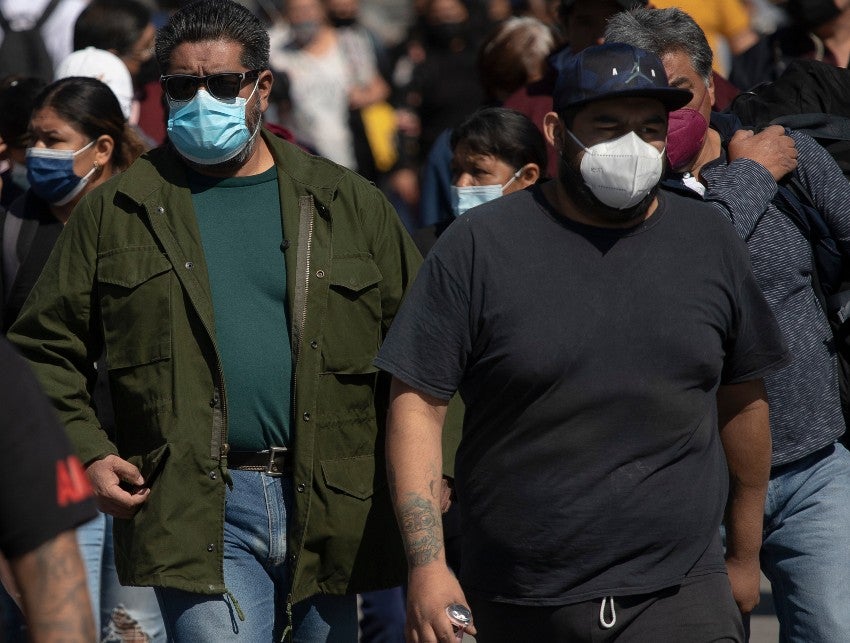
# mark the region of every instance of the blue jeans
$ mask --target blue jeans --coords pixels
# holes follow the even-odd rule
[[[218,596],[200,595],[170,588],[156,588],[170,640],[196,643],[236,641],[248,642],[279,641],[287,624],[286,599],[290,589],[290,570],[287,560],[287,516],[292,506],[292,485],[289,477],[273,477],[258,472],[231,470],[233,488],[227,490],[224,537],[224,581],[228,594]],[[318,595],[293,605],[293,642],[298,643],[353,643],[358,639],[356,595],[332,596]]]
[[[89,593],[91,597],[96,628],[102,633],[101,641],[141,640],[140,633],[144,633],[152,643],[165,643],[166,638],[164,625],[154,590],[149,587],[125,587],[120,584],[115,566],[111,516],[100,513],[97,517],[77,529],[77,538],[83,562],[86,568]],[[136,633],[135,639],[129,633]]]
[[[767,494],[763,545],[761,555],[762,569],[771,583],[776,612],[780,625],[780,641],[807,643],[845,643],[850,640],[850,454],[845,447],[837,443],[798,461],[778,467],[772,472]]]

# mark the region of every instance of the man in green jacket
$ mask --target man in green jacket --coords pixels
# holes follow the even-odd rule
[[[155,586],[172,640],[251,641],[278,639],[290,624],[295,641],[356,640],[356,592],[398,585],[404,577],[403,555],[387,492],[382,443],[388,386],[371,362],[420,263],[420,256],[387,201],[371,183],[329,161],[308,155],[264,131],[260,124],[272,83],[267,32],[251,13],[232,0],[209,0],[180,9],[158,35],[156,50],[169,109],[169,146],[151,151],[120,176],[91,193],[78,205],[10,336],[33,365],[56,406],[86,467],[101,509],[115,516],[116,559],[122,584]],[[91,403],[92,365],[105,345],[118,434],[111,441],[99,426]]]

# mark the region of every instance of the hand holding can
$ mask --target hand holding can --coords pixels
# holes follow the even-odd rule
[[[467,627],[471,624],[472,620],[471,613],[467,606],[460,604],[452,604],[446,607],[446,612],[454,630],[457,641],[462,640]]]

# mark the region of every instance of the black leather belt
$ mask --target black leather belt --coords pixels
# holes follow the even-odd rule
[[[245,452],[233,451],[228,453],[227,458],[229,469],[263,472],[271,476],[281,476],[291,471],[292,461],[292,455],[286,447],[271,447],[270,449],[257,452]]]

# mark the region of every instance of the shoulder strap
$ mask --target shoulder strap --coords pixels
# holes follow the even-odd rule
[[[50,1],[34,25],[34,29],[40,29],[43,25],[49,18],[57,7],[61,0],[50,0]]]
[[[2,266],[3,302],[7,303],[14,289],[14,285],[23,259],[28,253],[38,226],[37,219],[25,217],[27,196],[25,193],[15,201],[9,209],[3,222],[2,235]]]
[[[785,207],[780,208],[798,227],[811,246],[813,257],[813,267],[812,276],[816,294],[826,310],[826,302],[839,288],[842,282],[845,270],[843,257],[829,227],[806,189],[797,177],[792,177],[780,184],[778,194]]]
[[[53,13],[61,1],[62,0],[50,0],[40,16],[36,21],[32,29],[40,29]],[[4,33],[12,31],[10,24],[7,19],[0,10],[0,26]]]

